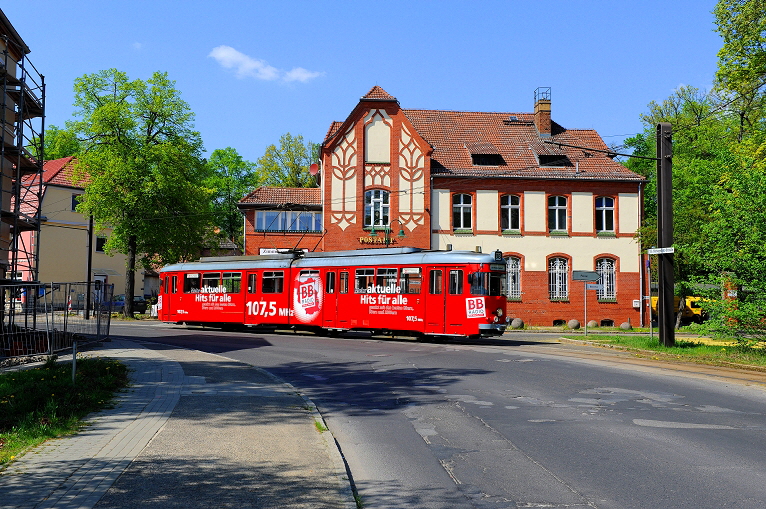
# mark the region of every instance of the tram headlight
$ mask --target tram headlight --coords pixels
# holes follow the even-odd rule
[[[494,323],[498,323],[499,319],[499,317],[498,316],[494,316],[493,321]]]
[[[503,315],[504,311],[502,308],[498,308],[495,312],[495,314],[499,317],[501,317]]]

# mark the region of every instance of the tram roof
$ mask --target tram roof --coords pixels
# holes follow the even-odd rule
[[[164,267],[160,272],[183,271],[216,271],[245,270],[249,268],[282,268],[297,267],[302,268],[359,266],[404,265],[434,265],[459,264],[495,263],[494,254],[469,251],[435,251],[416,248],[384,248],[374,249],[312,253],[282,253],[252,256],[206,257],[197,262],[175,264]]]

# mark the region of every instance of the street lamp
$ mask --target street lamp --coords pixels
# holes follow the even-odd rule
[[[398,239],[404,239],[406,236],[402,223],[397,219],[395,219],[383,227],[384,239],[385,246],[388,247],[391,242],[391,232],[393,223],[396,222],[400,224],[400,229],[397,235]],[[375,228],[375,225],[373,224],[369,234],[370,237],[377,237],[378,233]]]

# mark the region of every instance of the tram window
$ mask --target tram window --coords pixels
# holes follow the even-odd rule
[[[169,285],[168,287],[169,276],[165,276],[163,280],[161,280],[160,285],[160,293],[164,294],[168,292],[169,292]]]
[[[478,272],[469,274],[469,281],[472,295],[484,295],[499,296],[505,294],[505,275],[502,273],[487,273]]]
[[[397,279],[397,268],[378,268],[377,270],[376,281],[377,291],[381,293],[396,293]]]
[[[262,284],[262,293],[283,293],[284,271],[266,271],[263,273]]]
[[[227,293],[239,293],[241,289],[241,272],[223,272],[223,286],[226,290]]]
[[[249,274],[248,275],[248,293],[253,294],[253,293],[257,293],[257,274],[253,273]]]
[[[189,273],[184,275],[184,293],[200,293],[200,273]]]
[[[330,294],[335,293],[336,277],[336,272],[326,272],[326,284],[325,293]]]
[[[401,271],[400,283],[401,287],[401,292],[405,294],[419,294],[421,291],[422,278],[421,267],[409,267],[407,268],[402,268]]]
[[[339,280],[339,291],[342,295],[348,293],[349,289],[349,273],[344,271],[340,273]]]
[[[451,270],[449,274],[449,294],[455,295],[459,295],[463,293],[463,270]]]
[[[470,287],[470,293],[473,295],[487,295],[488,291],[487,278],[488,274],[484,273],[476,272],[468,275],[468,279]]]
[[[355,293],[367,293],[368,288],[374,285],[375,270],[371,268],[367,269],[356,269],[355,286]]]
[[[203,273],[202,280],[202,290],[209,292],[216,288],[220,286],[220,281],[221,273],[217,272],[215,273]]]
[[[177,276],[173,275],[171,279],[171,291],[172,293],[176,293],[177,291]]]
[[[442,293],[443,284],[442,280],[443,278],[443,274],[442,270],[431,270],[429,276],[429,293],[433,295],[440,294]]]

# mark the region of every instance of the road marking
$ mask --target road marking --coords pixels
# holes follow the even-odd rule
[[[666,421],[639,419],[634,419],[633,423],[640,426],[662,428],[685,429],[738,429],[731,426],[724,425],[689,423]]]

